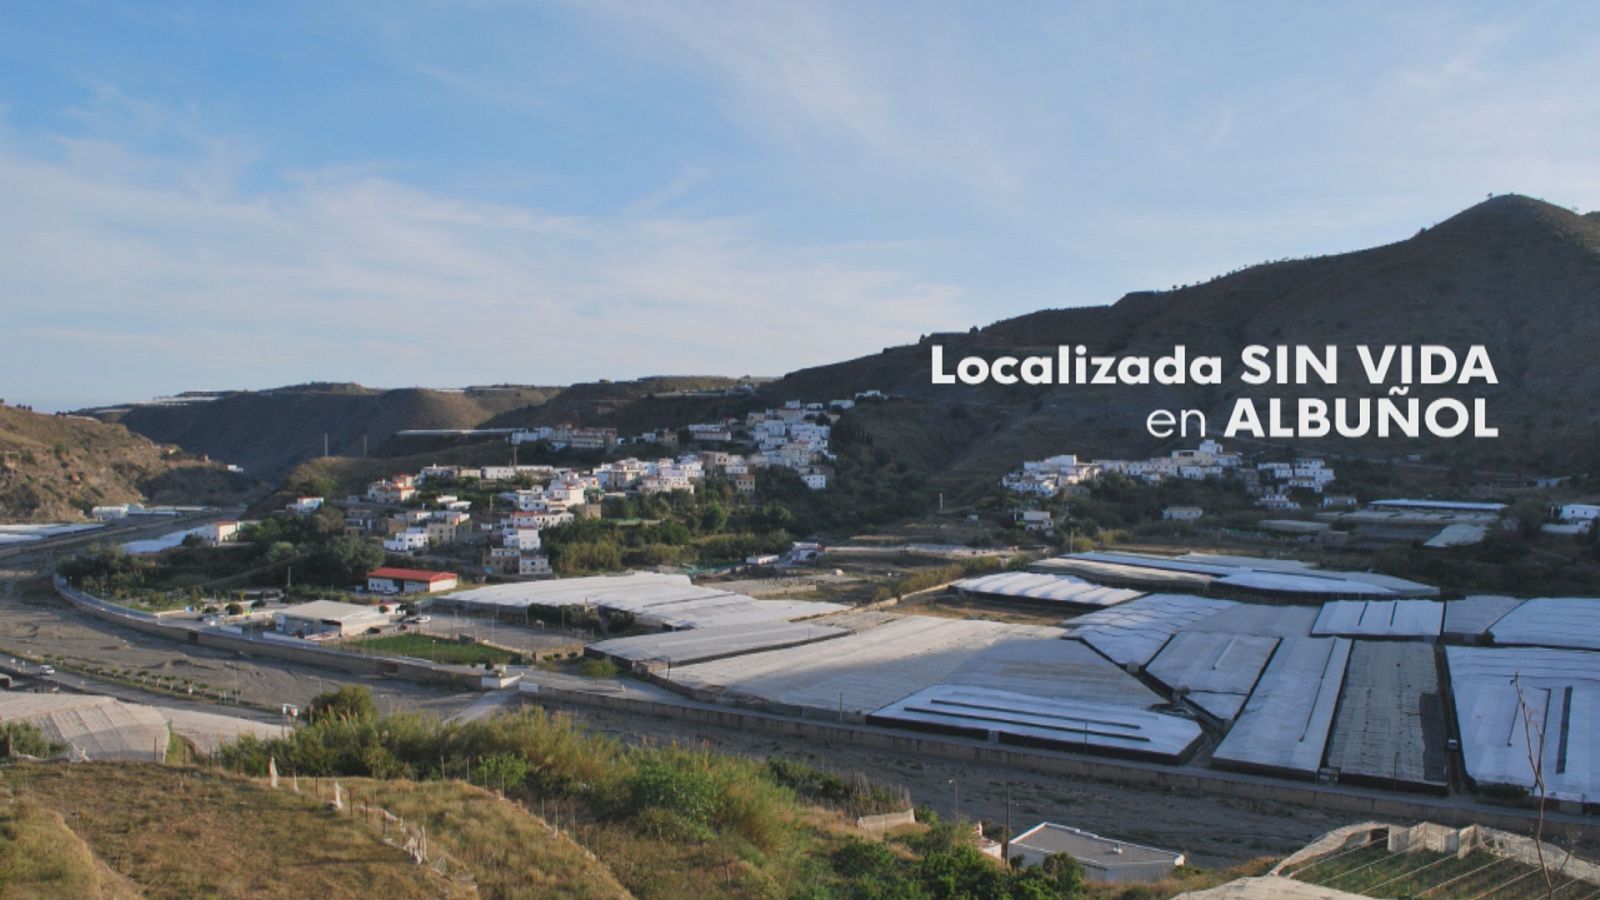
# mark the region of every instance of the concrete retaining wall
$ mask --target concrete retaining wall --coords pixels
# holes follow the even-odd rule
[[[857,826],[867,831],[878,832],[887,830],[905,825],[916,824],[914,808],[900,811],[882,814],[858,817],[856,821]]]

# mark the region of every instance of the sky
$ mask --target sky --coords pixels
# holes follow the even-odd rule
[[[1045,308],[1111,303],[1128,291],[1169,288],[1265,260],[1349,250],[1402,239],[1494,193],[1521,192],[1586,212],[1600,207],[1600,3],[910,2],[497,2],[493,0],[255,3],[10,0],[0,17],[0,398],[52,411],[199,390],[259,388],[327,379],[387,387],[583,381],[660,374],[775,375]]]

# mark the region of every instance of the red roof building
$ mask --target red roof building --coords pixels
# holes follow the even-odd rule
[[[375,593],[434,593],[451,590],[458,586],[458,577],[455,573],[390,567],[380,567],[368,573],[368,591]]]

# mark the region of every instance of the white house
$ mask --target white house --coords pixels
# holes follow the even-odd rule
[[[386,551],[394,553],[410,553],[427,549],[429,545],[429,534],[426,529],[413,527],[390,536],[383,541],[383,547]]]
[[[505,546],[514,548],[520,551],[538,551],[542,546],[540,533],[539,529],[531,529],[515,528],[507,531],[505,537]]]
[[[1130,883],[1159,881],[1169,876],[1176,867],[1186,864],[1186,856],[1182,853],[1107,838],[1071,827],[1045,822],[1023,832],[1011,840],[1009,845],[1012,858],[1021,857],[1026,866],[1042,865],[1051,855],[1068,854],[1080,864],[1088,881]],[[1004,844],[997,844],[985,851],[997,856]]]
[[[542,555],[523,555],[519,561],[518,574],[523,576],[538,577],[548,577],[554,574],[547,557]]]
[[[1564,522],[1591,522],[1600,517],[1600,505],[1579,503],[1570,503],[1559,506],[1555,511],[1556,517]]]
[[[308,515],[319,509],[324,503],[324,498],[319,496],[299,496],[287,506],[288,510],[298,515]]]

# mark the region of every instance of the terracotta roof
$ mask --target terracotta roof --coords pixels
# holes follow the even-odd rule
[[[368,578],[386,578],[404,581],[422,581],[430,583],[457,577],[454,573],[389,567],[380,567],[368,573]]]

